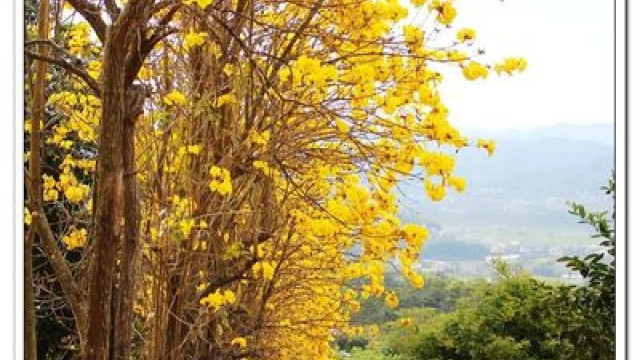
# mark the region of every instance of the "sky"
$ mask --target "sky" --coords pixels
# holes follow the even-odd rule
[[[490,63],[509,56],[526,58],[529,66],[525,72],[511,77],[492,73],[488,79],[471,82],[464,80],[460,72],[449,74],[443,83],[441,95],[450,112],[450,122],[461,129],[521,130],[558,124],[576,124],[613,123],[614,49],[614,0],[459,0],[454,3],[458,11],[458,16],[452,25],[456,28],[471,27],[477,31],[476,45],[486,50],[486,58]]]

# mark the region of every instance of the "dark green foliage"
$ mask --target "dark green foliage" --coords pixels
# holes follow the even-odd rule
[[[425,274],[425,286],[421,289],[414,288],[398,277],[394,277],[390,276],[385,279],[385,288],[396,292],[400,300],[398,309],[419,308],[432,308],[440,311],[447,312],[453,310],[458,299],[470,293],[475,285],[479,281],[467,281],[457,280],[441,274]],[[381,324],[398,319],[398,312],[391,309],[385,305],[383,299],[371,297],[361,302],[361,307],[360,311],[352,316],[352,323],[357,325],[370,324]]]
[[[556,299],[556,308],[565,309],[566,322],[563,336],[575,345],[576,351],[571,354],[570,359],[613,359],[615,355],[615,233],[613,226],[616,212],[589,212],[580,204],[571,203],[570,213],[579,217],[581,223],[589,224],[594,230],[594,238],[601,239],[600,246],[602,250],[588,255],[582,259],[576,256],[560,258],[568,268],[581,274],[587,282],[586,286],[581,287],[571,286],[562,288]],[[613,178],[603,190],[615,200],[615,182]]]
[[[459,301],[457,309],[453,312],[436,316],[430,322],[421,325],[415,347],[409,350],[416,360],[444,359],[459,360],[473,360],[562,359],[561,355],[571,347],[560,339],[560,333],[552,313],[548,311],[547,297],[552,288],[532,278],[524,273],[513,274],[505,267],[498,266],[499,280],[494,283],[477,283],[473,292]],[[402,348],[401,344],[397,343],[391,347]]]
[[[421,289],[416,289],[409,286],[392,286],[389,288],[394,288],[400,299],[400,308],[411,308],[422,307],[433,308],[444,312],[448,312],[454,309],[458,300],[471,292],[473,288],[478,281],[464,281],[438,274],[427,274],[425,277],[425,286]]]
[[[360,311],[352,316],[352,323],[360,325],[374,324],[378,324],[396,320],[397,316],[395,312],[384,304],[384,300],[379,298],[370,297],[368,299],[361,301],[360,307]]]
[[[352,338],[345,336],[340,336],[336,338],[335,343],[336,347],[340,350],[346,351],[350,351],[354,348],[366,348],[369,342],[369,340],[363,337],[352,337]]]

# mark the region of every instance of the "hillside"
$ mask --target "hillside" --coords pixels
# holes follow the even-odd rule
[[[580,202],[591,208],[605,210],[609,205],[599,188],[605,184],[613,168],[613,125],[559,125],[557,126],[524,131],[484,132],[496,140],[498,148],[492,158],[475,149],[464,149],[458,156],[457,172],[467,179],[467,189],[463,194],[450,193],[440,204],[433,204],[423,196],[422,184],[418,182],[406,182],[400,187],[401,213],[404,220],[430,225],[434,234],[431,244],[426,246],[425,256],[429,257],[429,247],[434,246],[434,251],[439,254],[444,253],[443,258],[450,259],[460,252],[468,256],[468,251],[461,250],[460,243],[483,243],[491,247],[500,243],[516,241],[524,245],[542,245],[589,244],[589,229],[577,223],[567,212],[567,201]],[[446,254],[445,240],[452,244],[451,250],[454,254]]]

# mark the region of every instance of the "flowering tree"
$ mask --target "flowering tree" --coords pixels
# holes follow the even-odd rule
[[[53,12],[41,6],[42,19],[54,18],[53,41],[43,19],[37,36],[28,32],[26,57],[68,75],[49,91],[46,108],[55,116],[43,123],[44,97],[35,97],[27,123],[30,139],[27,223],[50,262],[75,321],[76,345],[86,359],[128,359],[133,355],[146,359],[331,357],[331,337],[337,331],[352,333],[361,331],[348,325],[349,314],[359,310],[359,300],[371,296],[384,297],[388,306],[397,307],[398,297],[383,287],[385,263],[397,262],[406,278],[416,287],[424,286],[422,277],[412,268],[429,233],[424,227],[398,220],[395,187],[404,178],[422,179],[427,197],[439,202],[449,189],[464,191],[465,180],[455,175],[455,152],[472,145],[494,152],[492,141],[468,139],[450,124],[438,89],[447,74],[475,80],[487,77],[490,69],[508,74],[525,69],[525,59],[511,58],[490,66],[475,45],[475,31],[453,25],[457,13],[451,1],[415,1],[411,6],[429,12],[428,22],[418,25],[405,21],[409,10],[396,1],[346,0],[286,1],[227,0],[101,1],[71,0],[57,3]],[[58,157],[57,168],[42,170],[36,164],[42,161],[41,136],[46,150]],[[83,254],[79,263],[70,264],[63,255],[71,250]],[[54,227],[46,215],[54,211],[60,219]],[[33,84],[33,92],[42,91],[42,85]]]

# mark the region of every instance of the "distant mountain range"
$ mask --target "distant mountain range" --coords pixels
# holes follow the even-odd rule
[[[615,138],[613,124],[593,124],[585,125],[563,124],[554,125],[536,128],[528,130],[506,130],[498,131],[474,129],[462,129],[463,133],[469,136],[517,140],[548,139],[567,139],[577,141],[590,141],[610,146],[613,146]]]
[[[560,125],[523,131],[466,131],[467,135],[495,139],[498,148],[492,157],[487,156],[486,152],[471,148],[462,150],[458,155],[457,173],[467,179],[467,190],[460,195],[449,190],[447,198],[439,203],[433,203],[426,199],[421,182],[403,182],[399,189],[402,220],[428,224],[448,234],[482,237],[493,236],[500,233],[511,234],[523,242],[532,242],[544,233],[585,234],[588,239],[589,229],[583,225],[577,225],[574,217],[567,214],[567,201],[581,202],[588,207],[601,210],[610,208],[610,201],[599,188],[608,181],[614,165],[614,124],[596,125]]]

